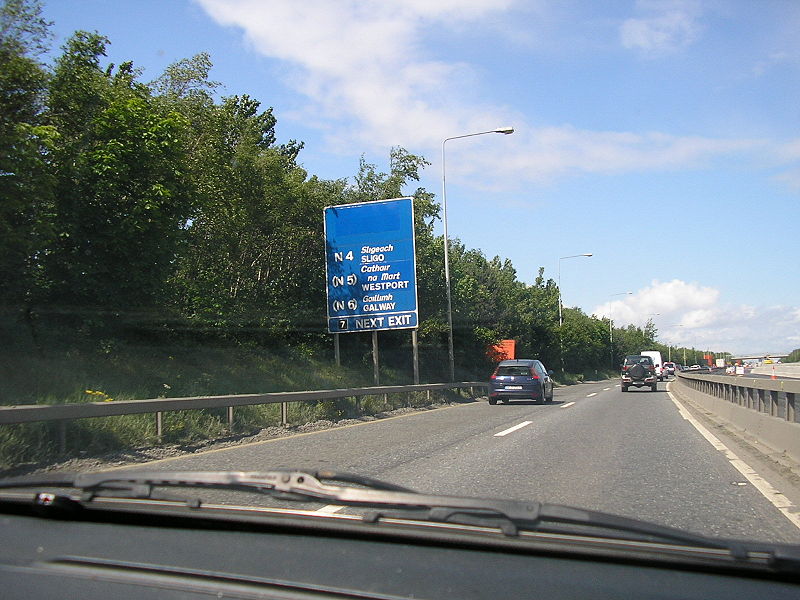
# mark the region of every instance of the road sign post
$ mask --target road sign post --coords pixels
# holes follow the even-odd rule
[[[326,207],[324,211],[326,250],[326,278],[328,331],[335,334],[418,328],[418,318],[413,198],[399,198],[387,200]]]

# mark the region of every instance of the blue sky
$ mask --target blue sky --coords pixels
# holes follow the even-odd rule
[[[298,139],[306,143],[299,162],[311,173],[327,179],[354,176],[360,156],[386,170],[391,146],[400,146],[431,161],[420,184],[440,196],[442,139],[512,125],[514,135],[489,134],[446,142],[448,230],[471,248],[512,260],[520,279],[531,283],[541,265],[548,277],[557,278],[560,261],[564,304],[614,319],[616,324],[655,322],[663,342],[739,353],[788,351],[800,347],[800,17],[800,3],[793,0],[634,0],[602,2],[570,0],[435,0],[44,0],[46,17],[53,21],[58,46],[76,29],[95,30],[110,38],[109,61],[133,60],[149,81],[174,61],[207,51],[215,64],[211,78],[224,83],[223,95],[247,93],[276,110],[279,140]],[[592,258],[558,258],[592,252]]]

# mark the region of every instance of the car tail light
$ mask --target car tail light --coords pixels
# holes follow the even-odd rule
[[[497,375],[496,374],[492,374],[490,378],[491,380],[495,380]]]
[[[538,380],[539,378],[538,373],[537,375],[535,371],[532,367],[530,370],[530,373],[533,379]]]

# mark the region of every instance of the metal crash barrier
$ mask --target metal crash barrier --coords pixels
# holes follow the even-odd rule
[[[755,378],[734,376],[695,374],[680,373],[677,378],[677,386],[674,391],[690,400],[721,420],[750,435],[768,448],[784,453],[800,463],[800,424],[798,420],[797,401],[800,390],[800,380]]]
[[[800,389],[800,380],[778,380],[729,376],[725,375],[707,375],[679,373],[678,382],[699,392],[717,397],[733,404],[788,421],[794,423],[798,422],[796,402]]]
[[[66,445],[66,422],[78,419],[151,413],[155,415],[157,438],[162,439],[162,417],[164,412],[219,408],[226,408],[229,432],[233,427],[235,407],[264,404],[281,404],[281,424],[286,426],[288,418],[288,404],[292,402],[311,402],[355,397],[357,403],[361,397],[383,395],[385,399],[391,394],[425,392],[429,401],[432,392],[446,390],[469,389],[471,395],[475,397],[475,388],[487,388],[486,382],[456,382],[451,383],[381,386],[341,389],[198,397],[170,398],[46,405],[41,404],[0,407],[0,425],[5,425],[49,421],[58,421],[60,425],[60,447],[62,452]]]

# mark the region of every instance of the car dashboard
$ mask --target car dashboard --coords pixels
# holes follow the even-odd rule
[[[796,575],[776,576],[753,571],[713,567],[682,559],[682,553],[673,549],[673,558],[657,559],[642,546],[636,551],[607,548],[602,541],[576,538],[571,544],[545,536],[531,541],[507,538],[501,534],[475,536],[446,525],[426,528],[368,523],[356,516],[323,517],[302,511],[254,513],[252,507],[204,512],[149,500],[145,503],[126,503],[123,509],[82,510],[75,515],[41,514],[20,502],[0,505],[4,543],[0,547],[0,582],[3,598],[138,598],[440,598],[663,598],[704,599],[740,597],[797,598],[800,587]]]

